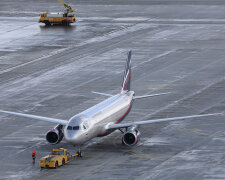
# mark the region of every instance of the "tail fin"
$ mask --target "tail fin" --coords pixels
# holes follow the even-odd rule
[[[128,55],[125,67],[123,82],[122,87],[122,91],[130,91],[131,77],[131,55],[132,51],[130,51],[129,50]]]

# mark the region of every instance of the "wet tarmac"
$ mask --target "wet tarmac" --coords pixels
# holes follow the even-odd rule
[[[132,89],[138,95],[168,92],[172,93],[163,96],[135,101],[131,112],[124,121],[129,122],[145,119],[181,116],[195,114],[221,112],[225,110],[225,2],[220,0],[210,1],[172,1],[168,0],[162,1],[129,0],[125,1],[116,0],[112,1],[89,0],[81,1],[67,1],[73,7],[77,9],[77,22],[68,27],[58,26],[47,27],[39,23],[39,13],[46,10],[53,11],[58,11],[63,9],[57,1],[2,0],[0,8],[0,109],[66,119],[102,101],[104,97],[90,93],[96,91],[115,94],[120,92],[125,61],[128,50],[133,50],[132,63]],[[83,179],[87,180],[100,179],[114,180],[131,179],[150,180],[187,179],[225,179],[225,130],[225,117],[221,116],[191,120],[146,125],[140,128],[142,134],[141,141],[137,146],[130,148],[124,147],[121,143],[122,132],[117,131],[110,135],[103,138],[96,138],[84,146],[84,158],[74,160],[67,165],[56,169],[45,169],[40,171],[38,162],[33,166],[31,155],[34,148],[37,152],[37,161],[52,149],[62,147],[67,148],[73,154],[77,150],[63,141],[55,146],[46,144],[45,133],[56,125],[51,123],[0,114],[0,179]]]

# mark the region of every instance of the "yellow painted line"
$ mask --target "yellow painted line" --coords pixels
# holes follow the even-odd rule
[[[105,170],[101,170],[101,174],[103,172],[114,172],[123,171],[127,171],[128,169],[129,168],[124,169],[120,168],[122,169],[111,169]],[[138,166],[139,170],[141,168],[145,169],[143,168],[149,169],[149,167],[147,166]]]
[[[113,143],[114,147],[115,147],[119,150],[124,153],[126,153],[130,155],[135,157],[148,159],[153,160],[162,160],[166,158],[167,157],[154,157],[148,154],[144,153],[136,153],[132,152],[128,149],[123,148],[119,147],[116,143],[116,140],[121,137],[120,135],[116,137],[115,137],[113,141]]]
[[[165,89],[169,87],[174,86],[173,84],[149,84],[148,87],[148,89],[163,89],[164,88]]]
[[[218,166],[219,165],[223,165],[225,160],[225,157],[222,161],[213,163],[208,163],[207,165],[211,166],[212,167]]]
[[[206,126],[219,125],[225,125],[225,123],[212,123],[214,122],[206,124],[200,124]]]
[[[210,134],[203,132],[203,130],[195,128],[190,129],[186,128],[180,128],[180,131],[184,132],[188,132],[195,133],[200,135],[209,136]]]
[[[115,137],[113,141],[113,145],[119,150],[122,152],[129,154],[133,156],[139,157],[143,157],[143,155],[144,155],[145,158],[152,159],[153,157],[147,154],[142,154],[138,154],[131,152],[130,151],[126,149],[126,150],[121,148],[117,146],[116,141],[120,136],[120,135],[116,137]]]

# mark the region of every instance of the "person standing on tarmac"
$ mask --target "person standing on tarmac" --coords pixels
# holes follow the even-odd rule
[[[33,149],[32,155],[33,163],[35,163],[36,153],[35,149],[34,151]]]

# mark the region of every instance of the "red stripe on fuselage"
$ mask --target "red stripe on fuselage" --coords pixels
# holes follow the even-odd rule
[[[130,104],[127,110],[123,116],[117,120],[114,124],[116,124],[122,119],[123,119],[124,116],[127,115],[128,111],[129,112],[132,102],[130,102]]]
[[[131,101],[129,106],[126,112],[124,112],[126,113],[121,116],[123,117],[121,117],[116,121],[113,123],[116,124],[127,115],[131,107],[132,103],[132,101]],[[111,132],[105,132],[99,135],[97,136],[100,137],[105,136],[109,134]]]

